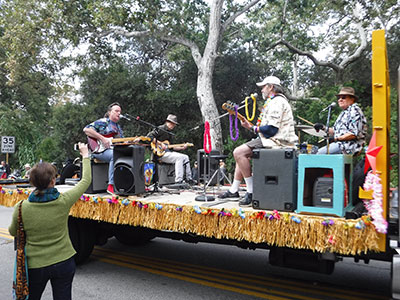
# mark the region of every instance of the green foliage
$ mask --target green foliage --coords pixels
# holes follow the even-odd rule
[[[57,145],[56,147],[56,142],[50,137],[45,137],[38,147],[35,152],[36,156],[40,159],[44,161],[51,162],[55,161],[57,158],[56,153]]]
[[[399,181],[399,168],[398,170],[399,164],[399,141],[398,139],[399,135],[398,104],[398,92],[393,87],[391,90],[390,105],[391,103],[390,134],[390,140],[389,138],[390,146],[390,187],[398,187]]]

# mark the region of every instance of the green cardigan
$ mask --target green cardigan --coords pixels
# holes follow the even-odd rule
[[[89,187],[91,181],[90,158],[83,158],[83,175],[81,180],[75,187],[68,191],[60,194],[59,198],[53,201],[40,203],[36,202],[23,201],[22,208],[22,218],[27,239],[26,248],[26,253],[28,264],[28,268],[39,268],[49,266],[67,260],[76,254],[69,237],[68,228],[68,218],[70,209],[73,205]],[[18,202],[14,208],[11,225],[9,227],[9,231],[12,236],[16,236],[17,230],[18,206]]]

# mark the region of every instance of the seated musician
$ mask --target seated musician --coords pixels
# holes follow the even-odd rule
[[[233,153],[236,163],[234,175],[234,180],[229,190],[218,197],[221,198],[239,198],[239,187],[243,178],[245,180],[247,191],[244,198],[239,203],[240,206],[251,206],[253,189],[253,182],[250,158],[254,149],[259,148],[295,148],[295,144],[298,140],[294,130],[294,121],[291,107],[283,93],[283,89],[281,86],[280,79],[274,76],[268,76],[261,82],[257,83],[257,86],[261,87],[262,96],[265,101],[256,126],[254,126],[247,120],[241,121],[241,125],[246,128],[253,131],[258,137],[236,148]]]
[[[320,123],[316,123],[314,126],[317,132],[321,130],[327,131],[329,135],[329,154],[355,154],[360,152],[363,148],[367,131],[367,121],[360,107],[355,103],[358,98],[355,94],[354,88],[348,87],[343,87],[337,95],[338,106],[343,110],[336,120],[333,127],[326,130],[326,127]],[[318,150],[318,154],[328,154],[328,147],[324,146]]]
[[[176,115],[169,114],[164,124],[159,126],[149,133],[147,136],[150,137],[160,150],[163,152],[165,151],[159,159],[163,163],[175,164],[175,183],[183,183],[184,170],[186,175],[186,181],[191,184],[193,183],[190,163],[188,155],[172,151],[168,147],[168,142],[170,143],[172,140],[172,135],[168,133],[171,132],[178,124]],[[183,150],[187,149],[187,143],[182,146],[174,147],[173,150]],[[157,154],[154,150],[158,149],[152,149]]]
[[[108,106],[107,111],[104,117],[93,122],[87,125],[83,130],[88,137],[89,145],[91,151],[92,157],[104,161],[109,162],[108,181],[109,179],[107,192],[113,194],[114,192],[114,169],[113,152],[111,140],[112,137],[123,137],[123,132],[121,127],[118,123],[120,119],[121,111],[121,106],[117,101]]]

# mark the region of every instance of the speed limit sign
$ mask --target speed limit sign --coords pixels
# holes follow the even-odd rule
[[[15,137],[13,136],[2,136],[1,139],[1,152],[4,153],[14,153],[15,151]]]

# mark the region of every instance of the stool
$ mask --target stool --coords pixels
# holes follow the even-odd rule
[[[160,186],[165,185],[174,184],[175,182],[175,164],[171,164],[158,162],[157,165],[158,178],[158,182]]]
[[[309,213],[325,215],[333,215],[343,217],[347,211],[353,208],[351,199],[352,195],[352,174],[353,172],[352,155],[332,154],[328,155],[300,154],[298,160],[298,178],[297,213]]]
[[[90,164],[91,162],[92,181],[85,193],[90,194],[92,194],[104,192],[107,190],[108,182],[108,177],[109,163],[107,162],[101,161],[97,159],[91,159]],[[82,169],[82,164],[81,166],[81,171]]]

